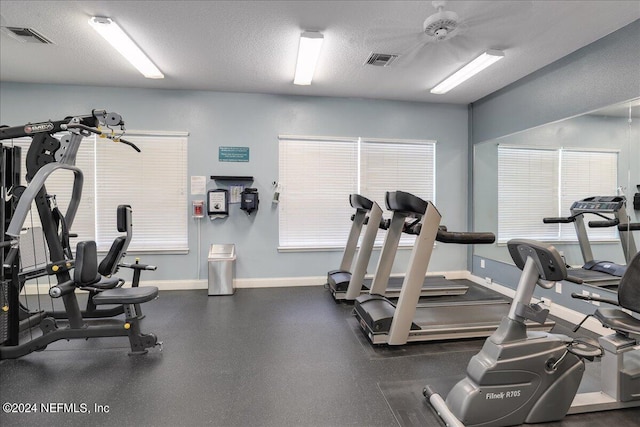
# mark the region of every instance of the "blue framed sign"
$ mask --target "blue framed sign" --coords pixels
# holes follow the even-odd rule
[[[249,147],[224,147],[220,146],[219,149],[219,153],[218,160],[221,162],[249,162]]]

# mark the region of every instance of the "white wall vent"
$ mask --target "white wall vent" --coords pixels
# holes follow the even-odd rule
[[[33,43],[48,44],[52,44],[54,43],[39,33],[35,30],[30,28],[16,27],[2,26],[0,28],[3,33],[21,42]]]
[[[399,55],[394,54],[372,53],[371,54],[366,61],[365,64],[385,67],[390,65]]]

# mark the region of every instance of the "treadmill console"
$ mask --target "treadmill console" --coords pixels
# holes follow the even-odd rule
[[[614,213],[624,208],[625,202],[625,197],[621,196],[593,196],[595,197],[590,197],[574,202],[571,207],[572,214],[585,213]]]

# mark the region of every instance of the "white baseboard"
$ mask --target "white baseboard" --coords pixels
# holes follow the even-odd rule
[[[327,281],[327,276],[310,276],[308,277],[292,277],[270,278],[252,278],[236,279],[235,284],[236,288],[262,288],[285,287],[310,286],[324,286]]]
[[[326,282],[326,277],[321,277],[297,277],[275,278],[250,278],[234,279],[234,286],[236,289],[247,288],[264,288],[285,287],[308,286],[323,286]],[[157,281],[141,282],[141,286],[147,285],[156,286],[161,290],[181,290],[208,289],[208,280],[196,280],[174,281],[166,280],[168,281]]]
[[[283,288],[299,286],[324,286],[327,282],[327,276],[305,276],[303,277],[272,277],[235,279],[233,285],[237,289],[276,288]],[[208,289],[209,285],[207,280],[165,280],[163,281],[156,281],[140,282],[141,286],[147,285],[152,286],[157,286],[160,291],[171,291],[197,289]],[[428,276],[444,276],[448,279],[452,280],[461,279],[467,279],[470,274],[468,271],[447,271],[438,273],[429,273]]]
[[[552,303],[549,308],[550,314],[566,321],[574,325],[578,324],[585,318],[584,314],[557,304]],[[495,283],[496,282],[489,283],[484,279],[476,276],[470,275],[468,279],[476,283],[500,293],[512,299],[515,295],[515,290],[505,286]],[[611,334],[612,330],[602,326],[600,322],[591,317],[581,325],[584,328],[599,335],[607,336]],[[534,304],[540,300],[534,299]]]
[[[319,277],[296,277],[274,278],[247,278],[234,280],[234,286],[236,289],[243,288],[265,288],[284,287],[307,286],[323,286],[326,282],[326,277]],[[163,280],[155,281],[151,280],[149,281],[141,281],[139,286],[156,286],[160,291],[179,290],[193,290],[208,289],[208,280]],[[37,284],[27,284],[23,292],[29,295],[48,295],[49,284]]]
[[[236,289],[312,286],[323,286],[326,282],[326,276],[309,276],[303,277],[257,278],[250,278],[234,279],[234,285]],[[514,298],[515,290],[494,282],[489,283],[484,279],[473,275],[468,271],[447,271],[443,272],[429,272],[426,276],[433,276],[442,275],[451,280],[466,279],[500,293],[510,298]],[[205,278],[200,280],[177,280],[141,281],[140,286],[157,286],[161,291],[178,290],[193,290],[208,289],[208,282]],[[551,304],[550,313],[555,316],[573,324],[578,324],[585,316],[581,313],[556,304]],[[609,335],[612,331],[604,327],[595,319],[590,318],[581,326],[595,333],[602,335]],[[38,295],[38,289],[41,295],[48,295],[48,284],[42,284],[38,287],[34,284],[29,284],[24,287],[27,295]]]
[[[324,286],[326,283],[326,276],[308,276],[304,277],[289,277],[267,278],[235,278],[234,285],[235,289],[248,288],[263,288],[286,287],[309,286]],[[189,290],[208,289],[208,279],[201,279],[199,280],[162,280],[156,281],[152,280],[139,282],[141,286],[156,286],[161,290]],[[448,279],[452,280],[469,278],[470,274],[468,271],[449,271],[445,272],[440,272],[428,273],[427,276],[443,275]],[[25,289],[27,295],[34,295],[38,294],[38,287],[34,284],[26,284]],[[49,284],[40,284],[39,291],[40,295],[48,293]]]

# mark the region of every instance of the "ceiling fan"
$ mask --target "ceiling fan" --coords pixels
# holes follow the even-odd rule
[[[437,12],[426,18],[423,24],[423,32],[429,39],[427,40],[438,42],[450,39],[454,37],[460,32],[462,23],[457,13],[450,11],[444,9],[447,2],[443,0],[439,1],[433,1],[432,3]]]
[[[447,1],[440,0],[430,2],[436,11],[423,20],[422,28],[409,29],[406,25],[395,28],[378,28],[373,30],[373,36],[368,38],[368,48],[392,50],[399,55],[398,62],[408,64],[421,59],[450,62],[463,62],[478,54],[478,50],[487,49],[496,46],[479,46],[479,35],[489,32],[511,31],[518,24],[513,15],[523,15],[531,6],[531,2],[478,1],[470,2],[452,2],[460,13],[450,10]]]

